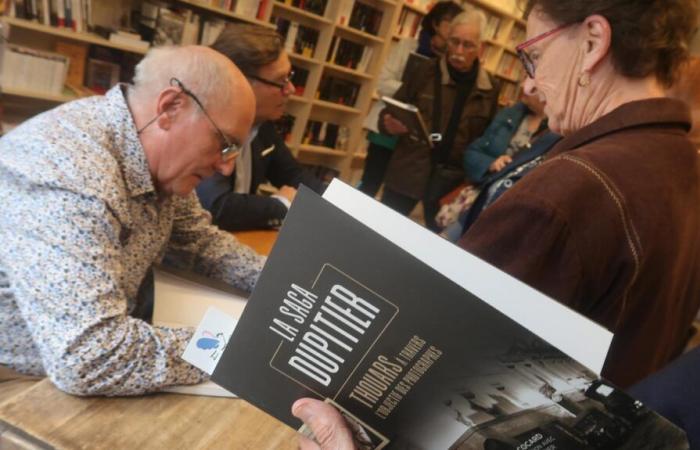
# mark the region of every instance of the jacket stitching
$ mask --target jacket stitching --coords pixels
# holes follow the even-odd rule
[[[560,158],[577,164],[593,174],[596,179],[602,184],[616,205],[619,212],[628,244],[634,260],[635,266],[631,280],[625,288],[622,299],[622,303],[618,318],[616,322],[617,326],[626,308],[629,291],[636,280],[638,276],[640,265],[640,251],[635,244],[641,246],[637,232],[626,210],[622,200],[617,193],[613,183],[607,179],[602,172],[581,159],[568,155],[562,155]]]

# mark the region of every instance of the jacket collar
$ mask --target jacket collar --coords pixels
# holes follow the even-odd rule
[[[602,137],[625,129],[654,124],[660,124],[681,129],[685,132],[690,131],[691,121],[689,109],[682,101],[666,98],[654,98],[626,103],[563,139],[554,147],[550,155],[550,158],[562,153],[579,147]]]
[[[483,67],[480,67],[477,75],[476,88],[481,91],[488,91],[494,88],[489,75]],[[442,85],[454,84],[450,77],[447,65],[446,57],[442,56],[439,61],[440,72],[441,80]]]

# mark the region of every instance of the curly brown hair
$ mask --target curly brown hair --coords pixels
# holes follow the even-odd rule
[[[560,25],[580,22],[590,15],[598,14],[606,18],[610,24],[612,31],[611,45],[613,62],[617,71],[623,75],[632,78],[643,78],[653,74],[665,86],[671,86],[678,75],[678,70],[688,57],[689,43],[696,30],[698,13],[697,0],[524,0],[526,16],[534,9],[541,11],[549,18]]]

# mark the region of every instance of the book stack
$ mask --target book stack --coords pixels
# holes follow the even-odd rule
[[[66,80],[69,62],[69,58],[63,54],[37,50],[12,44],[6,44],[1,47],[0,68],[0,84],[4,90],[10,88],[48,94],[61,94]]]
[[[355,105],[360,88],[359,84],[344,79],[340,79],[332,76],[324,76],[321,80],[317,94],[320,99],[352,107]]]
[[[118,44],[132,47],[137,48],[145,52],[150,47],[150,43],[146,41],[142,40],[140,35],[136,33],[120,30],[110,33],[109,40],[111,42]]]
[[[83,32],[92,27],[92,11],[93,5],[92,0],[9,0],[8,6],[9,16],[38,22],[48,26],[52,26],[64,28],[70,28],[78,32]]]

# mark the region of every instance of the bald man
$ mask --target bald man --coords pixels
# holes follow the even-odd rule
[[[104,95],[70,102],[27,121],[0,139],[0,243],[0,365],[24,374],[47,375],[61,390],[78,395],[133,395],[157,390],[168,385],[196,383],[206,379],[205,374],[179,359],[193,330],[153,326],[133,315],[143,308],[138,289],[154,263],[164,262],[250,290],[256,281],[265,259],[210,224],[210,216],[200,207],[193,190],[200,180],[215,173],[230,174],[239,148],[247,138],[255,115],[255,99],[248,82],[229,59],[205,47],[155,48],[137,66],[133,86],[117,85]]]

